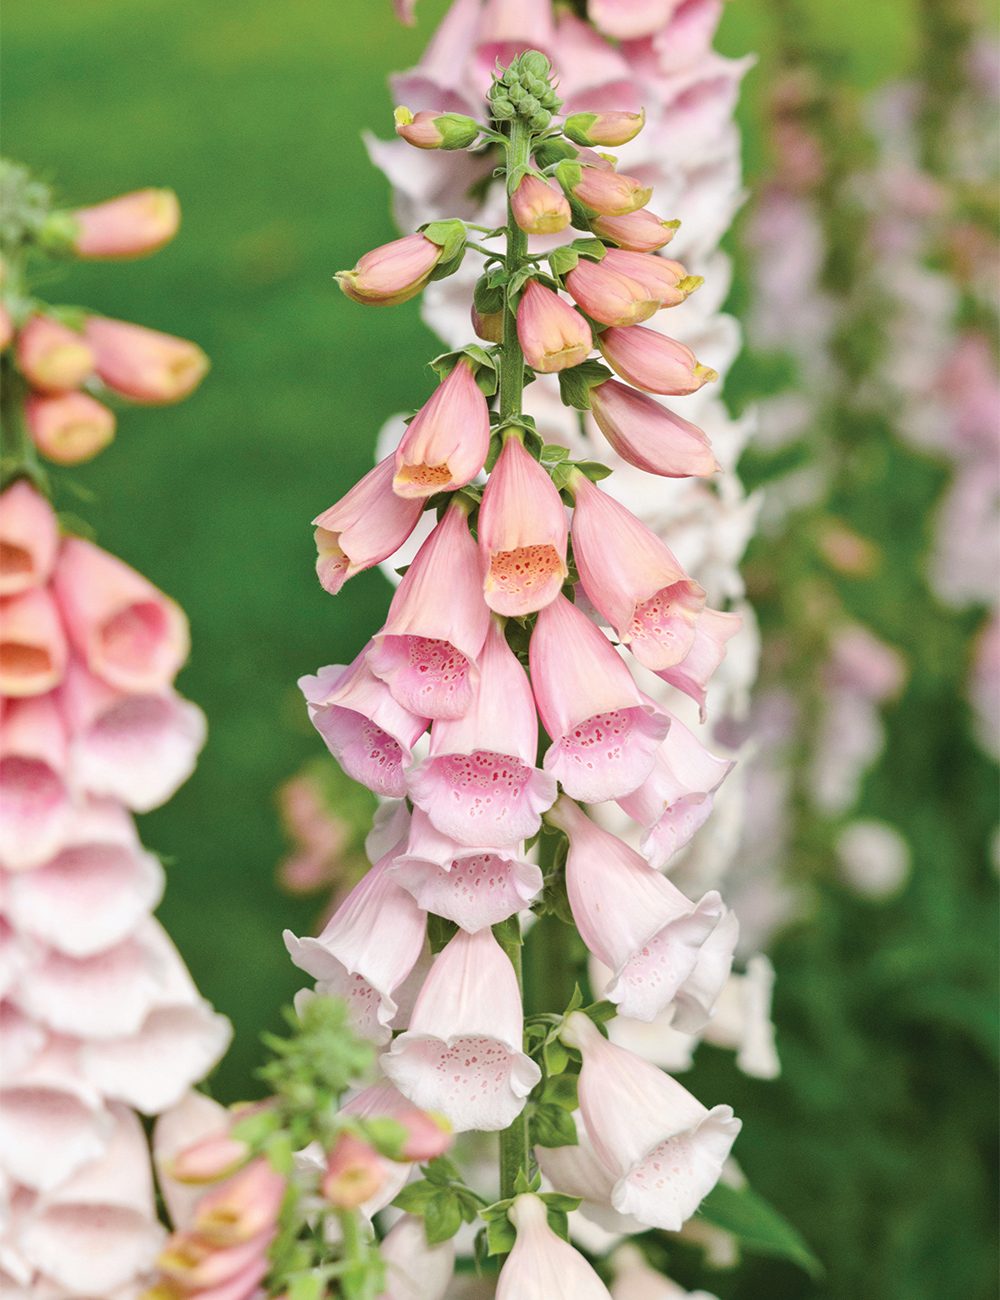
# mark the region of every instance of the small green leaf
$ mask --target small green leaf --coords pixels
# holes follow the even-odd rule
[[[502,285],[493,285],[488,277],[484,275],[477,280],[474,291],[474,304],[477,312],[481,315],[493,315],[502,311],[504,306],[504,293]]]
[[[492,933],[501,946],[510,945],[522,946],[523,942],[519,917],[515,914],[492,926]]]
[[[565,1241],[569,1243],[568,1217],[566,1213],[559,1210],[549,1209],[547,1213],[548,1226],[560,1237]]]
[[[582,1197],[578,1197],[555,1192],[541,1194],[541,1198],[548,1208],[564,1214],[578,1209],[582,1201]]]
[[[424,1166],[424,1171],[428,1179],[440,1186],[445,1186],[452,1182],[462,1183],[462,1176],[458,1166],[446,1156],[437,1156]]]
[[[288,1300],[319,1300],[326,1288],[324,1279],[314,1270],[304,1273],[300,1273],[290,1278],[287,1290]]]
[[[427,920],[427,933],[429,945],[433,954],[440,952],[458,931],[458,926],[453,922],[429,912]]]
[[[590,389],[612,378],[612,372],[598,361],[592,359],[583,362],[579,365],[559,372],[560,393],[563,404],[581,410],[590,410]]]
[[[579,462],[575,462],[575,467],[583,474],[593,482],[599,481],[609,476],[612,472],[610,467],[600,462],[584,461]]]
[[[592,261],[599,262],[603,259],[607,252],[606,246],[599,240],[591,238],[574,240],[570,246],[578,255]]]
[[[418,229],[426,238],[442,248],[442,256],[438,266],[460,258],[464,250],[466,235],[465,223],[456,218],[428,223]]]
[[[578,982],[574,987],[574,991],[563,1015],[567,1017],[583,1005],[583,996]]]
[[[813,1278],[823,1277],[824,1268],[796,1228],[762,1197],[748,1187],[736,1189],[719,1182],[702,1202],[697,1216],[735,1235],[742,1246],[748,1251],[786,1259],[798,1265]]]
[[[525,1194],[532,1190],[524,1170],[520,1169],[516,1175],[514,1187],[515,1196]]]
[[[542,1102],[534,1104],[529,1120],[529,1140],[531,1144],[547,1148],[554,1148],[577,1145],[579,1141],[575,1123],[571,1113],[559,1105]]]
[[[602,1000],[581,1009],[583,1013],[589,1017],[595,1025],[600,1026],[617,1016],[618,1008],[613,1002]]]
[[[389,1117],[376,1117],[363,1122],[363,1127],[369,1142],[381,1155],[393,1160],[401,1160],[401,1151],[409,1132],[401,1123]]]
[[[424,1213],[425,1232],[428,1244],[433,1245],[451,1239],[458,1231],[463,1221],[463,1216],[460,1209],[457,1197],[450,1190],[444,1190],[428,1203]]]
[[[569,455],[568,449],[559,445],[553,444],[547,444],[543,446],[540,459],[543,464],[554,464],[567,459]]]
[[[487,1234],[488,1252],[490,1256],[509,1253],[516,1241],[516,1232],[513,1225],[505,1214],[490,1220],[487,1224]]]
[[[575,269],[579,261],[579,254],[571,246],[561,245],[551,251],[548,255],[548,261],[554,276],[559,277],[566,275]]]
[[[578,1076],[574,1074],[560,1073],[547,1078],[543,1085],[541,1100],[546,1103],[559,1106],[571,1112],[577,1109],[578,1103]]]
[[[287,1177],[292,1173],[294,1165],[293,1156],[293,1148],[289,1133],[283,1129],[270,1135],[264,1144],[264,1151],[271,1165],[276,1172]]]
[[[546,1072],[550,1075],[558,1076],[564,1073],[569,1062],[569,1055],[566,1048],[557,1038],[553,1038],[551,1042],[547,1042],[543,1049],[543,1056]]]
[[[439,1194],[440,1188],[428,1180],[420,1180],[404,1187],[393,1201],[394,1205],[403,1210],[418,1215],[422,1215],[430,1201]]]

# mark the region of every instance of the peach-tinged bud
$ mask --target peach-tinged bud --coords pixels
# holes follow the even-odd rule
[[[209,359],[195,343],[129,323],[98,317],[89,317],[86,326],[86,339],[95,352],[97,373],[107,386],[134,401],[147,404],[166,404],[176,402],[189,395],[199,384],[209,368]]]
[[[608,216],[628,215],[645,206],[652,193],[651,187],[645,187],[636,179],[601,167],[582,165],[578,162],[564,162],[559,164],[556,175],[566,194],[590,213]]]
[[[198,1202],[191,1228],[207,1242],[225,1247],[238,1245],[248,1241],[274,1224],[284,1196],[286,1181],[264,1158],[258,1158],[218,1189],[209,1193]]]
[[[73,213],[78,229],[72,247],[79,257],[100,259],[140,257],[155,251],[175,236],[180,225],[180,209],[176,194],[170,189],[146,188],[94,206],[77,210]]]
[[[6,306],[0,303],[0,350],[5,349],[14,338],[15,330],[13,320]]]
[[[600,215],[591,220],[591,230],[600,238],[610,240],[623,249],[646,253],[654,252],[670,242],[680,224],[677,220],[667,221],[660,219],[644,208],[628,214],[617,216]]]
[[[442,248],[421,234],[415,234],[389,243],[366,253],[352,270],[338,272],[335,277],[346,295],[357,302],[370,305],[393,305],[404,302],[421,292],[442,255]]]
[[[54,566],[59,540],[58,525],[50,504],[24,479],[19,479],[0,496],[0,596],[10,596],[47,582]]]
[[[378,1192],[383,1178],[382,1166],[377,1152],[369,1145],[350,1133],[344,1132],[340,1136],[329,1155],[326,1171],[321,1182],[321,1190],[324,1197],[338,1208],[355,1208],[366,1202]]]
[[[232,1175],[247,1159],[250,1153],[248,1144],[225,1133],[215,1133],[182,1150],[170,1163],[168,1170],[169,1176],[178,1182],[187,1183],[213,1182]]]
[[[443,113],[433,110],[423,110],[414,115],[405,106],[395,110],[396,133],[416,148],[453,150],[467,148],[473,144],[481,129],[478,123],[468,116],[452,113]]]
[[[543,373],[552,373],[577,365],[584,360],[593,348],[593,340],[590,328],[584,318],[555,293],[534,280],[528,280],[517,308],[517,333],[527,363],[534,369]]]
[[[639,393],[616,380],[610,379],[590,390],[591,410],[599,427],[616,453],[625,461],[645,472],[667,477],[708,476],[718,467],[708,439],[699,428],[646,395]]]
[[[695,392],[705,384],[718,378],[717,372],[698,363],[692,351],[679,342],[648,328],[634,326],[626,328],[609,328],[598,336],[598,346],[608,364],[624,380],[643,390],[663,395],[686,395]]]
[[[511,208],[517,225],[528,234],[551,234],[564,230],[571,221],[571,208],[564,195],[537,177],[529,174],[525,175],[510,198]]]
[[[455,366],[407,428],[395,454],[395,473],[392,484],[394,492],[403,498],[426,498],[443,491],[453,491],[469,483],[483,467],[489,449],[490,429],[487,401],[475,380],[472,364],[463,358]]]
[[[619,147],[634,139],[645,125],[645,108],[638,113],[618,111],[577,113],[567,118],[563,124],[563,132],[566,137],[580,146]]]
[[[667,307],[677,305],[682,302],[703,283],[702,277],[689,276],[681,264],[671,259],[618,249],[609,249],[602,261],[601,265],[634,279],[646,289],[650,296],[657,299],[662,306]]]
[[[42,454],[57,464],[76,465],[90,460],[110,444],[115,435],[116,421],[114,413],[86,393],[76,391],[50,396],[30,395],[25,404],[25,418],[32,441]]]
[[[0,635],[0,693],[6,696],[24,697],[42,694],[54,688],[62,678],[68,657],[68,650],[57,606],[47,588],[38,587],[5,599],[2,605],[2,631]]]
[[[607,325],[628,326],[647,320],[660,309],[660,299],[629,274],[607,264],[606,256],[600,263],[581,258],[576,267],[566,275],[566,288],[581,308],[593,319]]]
[[[230,1296],[229,1284],[234,1284],[231,1300],[242,1300],[253,1293],[253,1283],[258,1282],[270,1266],[265,1253],[275,1234],[275,1227],[269,1227],[247,1241],[221,1249],[201,1239],[197,1234],[187,1231],[174,1234],[156,1261],[157,1267],[170,1279],[182,1285],[186,1293],[196,1290],[200,1296],[214,1296],[218,1287],[218,1300]],[[246,1290],[235,1290],[236,1282],[250,1283]]]
[[[61,392],[77,387],[94,370],[95,360],[93,351],[82,336],[53,318],[37,313],[30,318],[18,334],[16,352],[19,367],[34,389],[47,393]]]
[[[500,344],[503,340],[503,312],[480,314],[473,303],[471,310],[471,321],[474,331],[479,338],[491,343]]]

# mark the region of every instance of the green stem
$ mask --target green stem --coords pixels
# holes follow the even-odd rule
[[[24,406],[28,391],[28,384],[15,368],[9,357],[5,356],[2,362],[2,373],[0,377],[0,487],[5,488],[17,478],[26,477],[41,493],[49,495],[48,477],[39,460],[27,429]]]

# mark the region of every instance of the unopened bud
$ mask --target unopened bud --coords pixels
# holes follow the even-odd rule
[[[396,133],[416,147],[423,149],[439,149],[448,150],[465,149],[474,143],[482,128],[469,116],[451,113],[440,113],[434,110],[423,110],[414,115],[406,107],[400,107],[395,110]]]
[[[672,240],[680,224],[678,220],[664,221],[644,208],[633,213],[620,216],[597,216],[590,221],[592,232],[602,239],[613,242],[621,248],[630,251],[652,253],[663,247]]]
[[[351,1133],[343,1132],[339,1137],[328,1158],[327,1169],[321,1184],[322,1195],[337,1208],[355,1208],[369,1200],[377,1193],[384,1179],[384,1169],[376,1151]]]
[[[645,124],[645,112],[644,107],[638,114],[619,111],[601,112],[586,112],[574,114],[567,118],[563,124],[563,133],[568,139],[581,146],[605,146],[618,147],[631,141],[642,129]]]
[[[89,395],[77,390],[51,396],[31,394],[25,402],[26,423],[33,443],[44,456],[58,464],[69,466],[85,462],[93,458],[111,442],[115,433],[116,421],[113,413]]]
[[[182,1150],[171,1163],[169,1173],[173,1180],[184,1183],[197,1183],[217,1181],[234,1173],[249,1157],[250,1149],[247,1143],[231,1137],[224,1132],[209,1136]]]
[[[34,389],[47,393],[62,392],[77,387],[94,370],[95,360],[93,350],[81,335],[49,316],[36,314],[29,319],[18,334],[16,350],[18,366]]]
[[[249,1240],[274,1225],[285,1193],[286,1179],[276,1172],[265,1158],[258,1158],[216,1190],[210,1192],[198,1202],[191,1229],[208,1243],[218,1246],[234,1246]]]
[[[503,343],[503,312],[480,314],[473,303],[471,310],[471,320],[474,331],[479,338],[491,343],[498,344]]]
[[[594,346],[591,330],[584,317],[555,293],[534,280],[528,280],[517,309],[517,333],[526,360],[532,368],[543,373],[552,373],[577,365],[585,359]]]
[[[442,248],[421,234],[414,234],[376,248],[363,256],[353,270],[338,272],[335,277],[346,295],[358,303],[372,305],[393,305],[407,301],[422,291],[442,255]]]
[[[444,1116],[413,1107],[393,1114],[392,1118],[407,1130],[407,1136],[400,1151],[400,1158],[405,1161],[423,1162],[441,1156],[452,1147],[454,1139],[451,1125]]]
[[[86,339],[95,352],[95,370],[107,386],[136,402],[148,404],[167,404],[181,400],[197,387],[209,368],[209,361],[204,352],[192,342],[129,323],[100,317],[89,317],[86,324]]]
[[[520,229],[530,234],[548,234],[560,232],[570,224],[572,214],[569,204],[564,195],[537,177],[529,174],[524,176],[510,198],[511,208],[516,222]]]
[[[94,206],[72,212],[77,227],[72,247],[80,258],[131,258],[144,256],[157,250],[176,235],[180,222],[180,208],[176,194],[170,189],[146,188]]]
[[[567,196],[575,200],[589,213],[610,216],[619,216],[629,214],[643,207],[649,200],[652,190],[631,177],[618,174],[609,168],[582,165],[578,162],[564,161],[558,165],[556,175]]]

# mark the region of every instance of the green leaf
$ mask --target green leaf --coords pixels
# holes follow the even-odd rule
[[[608,1021],[615,1018],[618,1013],[618,1008],[613,1002],[602,1000],[582,1009],[583,1013],[589,1017],[595,1025],[601,1026]]]
[[[440,1186],[445,1186],[452,1182],[462,1182],[462,1176],[458,1167],[447,1156],[437,1156],[424,1166],[424,1172],[430,1181]]]
[[[523,942],[519,918],[516,913],[502,921],[492,926],[492,932],[497,941],[501,946],[508,945],[522,946]]]
[[[612,472],[610,467],[600,462],[584,461],[579,462],[575,462],[575,467],[583,474],[593,482],[599,481],[609,476]]]
[[[578,1141],[576,1126],[571,1113],[560,1105],[542,1102],[535,1104],[529,1117],[529,1139],[531,1144],[547,1148],[553,1148],[577,1145]]]
[[[324,1279],[314,1269],[306,1273],[300,1273],[290,1278],[287,1290],[288,1300],[319,1300],[326,1288]]]
[[[559,1076],[563,1074],[569,1062],[569,1055],[567,1049],[556,1037],[546,1043],[543,1049],[543,1059],[546,1071],[550,1075]]]
[[[590,389],[612,378],[612,372],[598,361],[592,359],[583,362],[579,365],[559,372],[560,394],[563,404],[581,410],[590,410]]]
[[[488,1252],[490,1256],[509,1253],[516,1241],[516,1232],[505,1211],[502,1216],[491,1219],[487,1224],[487,1234]]]
[[[607,247],[599,240],[591,238],[576,239],[568,246],[580,256],[599,263],[607,253]]]
[[[564,276],[575,269],[579,261],[579,254],[572,246],[561,245],[551,251],[548,255],[548,261],[553,274],[557,277]]]
[[[457,1197],[449,1190],[443,1190],[429,1202],[424,1212],[425,1231],[428,1244],[438,1244],[451,1238],[457,1233],[463,1221],[463,1216],[460,1209]]]
[[[453,922],[429,912],[427,920],[427,935],[432,954],[438,954],[458,931],[458,926]]]
[[[542,449],[540,459],[543,464],[554,464],[565,460],[569,457],[569,452],[567,448],[554,444],[545,444]]]
[[[555,1209],[551,1209],[547,1211],[547,1218],[548,1226],[560,1237],[565,1241],[569,1243],[568,1217],[566,1213]]]
[[[504,304],[504,292],[502,283],[494,285],[488,277],[484,275],[477,280],[474,291],[474,304],[477,312],[481,315],[493,315],[503,311]]]
[[[428,363],[443,380],[464,357],[473,362],[473,373],[478,385],[486,396],[492,396],[498,386],[498,376],[496,362],[493,356],[478,344],[471,343],[462,348],[441,354]],[[495,310],[502,309],[502,305]]]
[[[418,1215],[422,1215],[430,1201],[440,1194],[440,1188],[433,1183],[425,1179],[409,1184],[402,1189],[393,1202],[399,1209]]]
[[[428,223],[418,229],[426,238],[442,248],[442,254],[439,266],[460,257],[463,252],[466,238],[466,228],[464,222],[456,218]]]
[[[276,1172],[287,1177],[291,1175],[294,1166],[293,1155],[293,1148],[290,1136],[287,1131],[281,1130],[270,1135],[264,1145],[264,1151],[271,1165]]]
[[[364,1131],[370,1144],[382,1155],[390,1159],[397,1160],[401,1159],[401,1151],[409,1132],[401,1123],[389,1117],[376,1117],[363,1122]]]
[[[761,1196],[748,1187],[736,1189],[719,1182],[702,1202],[697,1216],[735,1235],[741,1246],[752,1252],[786,1259],[798,1265],[814,1279],[824,1275],[824,1267],[810,1249],[797,1229]]]
[[[546,1103],[559,1106],[566,1110],[571,1112],[577,1109],[578,1103],[578,1076],[574,1074],[560,1073],[547,1078],[544,1082],[540,1100]]]
[[[548,1208],[564,1214],[578,1209],[582,1201],[582,1197],[568,1195],[556,1192],[541,1194],[541,1198]]]

